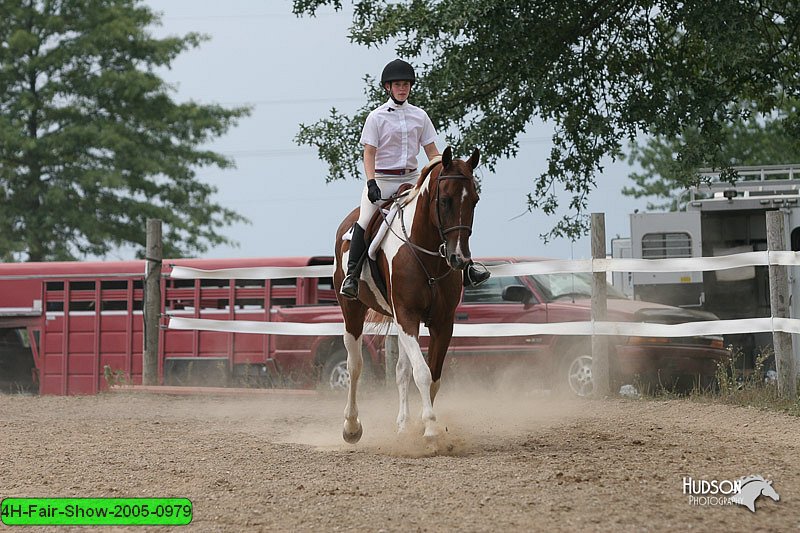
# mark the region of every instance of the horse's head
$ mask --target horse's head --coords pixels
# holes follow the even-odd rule
[[[439,251],[452,269],[463,270],[469,263],[471,256],[469,245],[469,238],[472,232],[474,210],[479,199],[473,172],[479,163],[479,152],[476,148],[468,161],[453,160],[451,147],[447,147],[442,155],[442,165],[440,173],[431,183],[432,200],[429,209],[429,216],[432,224],[438,228],[442,243]]]
[[[780,497],[772,485],[772,481],[766,481],[765,485],[761,489],[761,494],[765,496],[769,497],[775,501],[779,501]]]

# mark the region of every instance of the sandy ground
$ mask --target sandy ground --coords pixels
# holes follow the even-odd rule
[[[522,393],[506,386],[502,392],[444,385],[437,400],[438,418],[447,431],[437,443],[426,443],[420,435],[399,439],[394,433],[397,399],[394,391],[366,391],[359,402],[365,437],[355,447],[341,441],[342,396],[234,398],[111,393],[92,397],[43,397],[0,394],[0,497],[189,497],[194,505],[194,521],[180,531],[522,531],[527,530],[686,531],[787,531],[800,527],[800,419],[756,410],[678,400],[563,401],[541,393]],[[755,514],[740,506],[691,506],[682,489],[682,478],[733,479],[757,473],[773,481],[781,501],[759,497]]]

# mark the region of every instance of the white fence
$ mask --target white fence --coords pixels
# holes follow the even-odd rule
[[[800,320],[792,318],[765,317],[759,318],[694,322],[668,325],[664,324],[599,321],[551,323],[543,324],[454,324],[454,337],[489,337],[547,335],[606,335],[672,337],[730,334],[778,331],[789,333],[800,333]],[[773,265],[800,266],[800,253],[788,251],[761,251],[718,257],[645,260],[641,259],[616,259],[556,260],[504,264],[488,267],[494,277],[587,272],[676,272],[722,270],[747,266],[766,266]],[[243,333],[322,336],[340,335],[343,331],[342,323],[303,323],[208,320],[170,316],[168,327],[172,329],[191,329]],[[303,267],[267,267],[203,270],[173,265],[171,277],[177,279],[269,279],[299,277],[328,277],[332,275],[332,265]],[[366,333],[386,332],[385,326],[367,325]],[[427,331],[422,327],[421,335],[427,335]]]

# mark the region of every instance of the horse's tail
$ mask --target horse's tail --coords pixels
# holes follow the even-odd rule
[[[374,335],[380,337],[384,340],[390,333],[393,322],[392,317],[378,312],[370,308],[367,312],[365,319],[365,323],[368,323],[374,327]]]

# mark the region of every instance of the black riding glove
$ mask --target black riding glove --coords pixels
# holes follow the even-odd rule
[[[368,190],[367,194],[369,201],[373,203],[381,199],[381,192],[375,180],[376,179],[369,179],[367,183]]]

